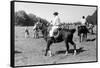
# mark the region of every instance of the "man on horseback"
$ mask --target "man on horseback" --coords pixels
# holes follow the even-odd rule
[[[60,25],[61,26],[60,22],[61,23],[59,17],[58,17],[58,12],[56,12],[54,13],[54,16],[55,17],[54,20],[52,21],[52,25],[48,23],[48,24],[45,25],[45,24],[40,21],[40,23],[42,23],[42,24],[38,24],[36,26],[41,31],[41,34],[43,35],[43,37],[47,44],[47,46],[46,46],[45,56],[49,55],[49,56],[52,56],[52,52],[51,52],[50,46],[52,45],[53,43],[59,43],[59,42],[63,42],[64,40],[65,46],[66,46],[66,52],[65,52],[65,55],[68,55],[68,51],[69,51],[69,43],[73,45],[74,48],[74,55],[76,55],[76,44],[74,43],[74,41],[73,41],[73,35],[74,35],[74,33],[75,33],[76,29],[63,29],[63,28],[62,29],[58,29]],[[56,29],[58,29],[58,31],[56,36],[52,33],[55,32]],[[50,30],[50,32],[48,32]],[[51,26],[52,26],[52,29]],[[53,26],[52,25],[53,25]],[[50,28],[50,29],[49,29]],[[51,29],[51,30],[50,29]],[[59,31],[60,30],[60,31]],[[49,36],[49,37],[48,37]]]
[[[86,20],[85,16],[82,16],[81,23],[81,25],[85,26],[86,24]]]
[[[53,14],[54,16],[54,20],[52,22],[52,27],[49,33],[49,36],[52,37],[54,36],[54,31],[58,29],[56,28],[60,28],[59,27],[60,22],[61,24],[60,19],[58,15],[59,13],[58,12],[54,12]]]
[[[88,23],[85,17],[86,16],[82,16],[81,23],[82,24],[78,26],[78,35],[80,39],[80,42],[84,40],[82,39],[86,40],[87,38],[87,33],[89,33],[88,28]],[[81,35],[82,35],[82,36],[81,37]]]

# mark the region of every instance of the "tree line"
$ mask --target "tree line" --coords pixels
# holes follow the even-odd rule
[[[15,25],[18,26],[34,26],[34,25],[38,20],[42,23],[46,24],[49,23],[47,20],[40,17],[35,16],[37,15],[31,14],[33,13],[27,14],[25,11],[21,10],[16,12],[15,13]],[[97,10],[92,14],[94,15],[89,16],[91,15],[87,16],[87,18],[86,19],[88,23],[90,23],[94,25],[98,24],[97,23]],[[76,24],[81,24],[81,22],[77,22],[74,24],[78,25]]]
[[[49,22],[47,20],[40,17],[35,16],[37,15],[31,14],[33,13],[27,14],[25,11],[21,10],[16,12],[15,13],[15,25],[18,26],[34,26],[34,25],[38,20],[42,22],[41,23],[47,24]]]

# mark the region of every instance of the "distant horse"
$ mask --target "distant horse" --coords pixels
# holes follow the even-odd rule
[[[49,25],[46,25],[40,22],[41,23],[37,24],[37,26],[41,31],[46,42],[47,42],[46,53],[45,51],[45,56],[50,55],[48,56],[52,56],[52,54],[50,49],[50,45],[52,45],[54,43],[58,43],[64,41],[66,46],[66,51],[65,55],[67,55],[69,50],[69,43],[71,43],[73,45],[74,49],[74,55],[76,55],[76,45],[73,40],[73,35],[76,30],[77,29],[66,29],[62,28],[64,29],[60,28],[58,29],[59,33],[58,37],[54,38],[56,37],[51,37],[47,36],[49,35],[49,29],[48,31]]]
[[[37,23],[36,23],[33,28],[33,37],[35,38],[39,38],[39,31],[37,27],[36,26]]]
[[[85,41],[87,38],[87,33],[89,33],[89,31],[87,27],[82,25],[80,26],[78,26],[77,30],[78,28],[78,35],[80,39],[80,42]]]
[[[38,30],[34,29],[33,30],[34,34],[33,32],[33,38],[37,38],[35,39],[39,38]]]
[[[88,28],[90,33],[93,34],[94,34],[93,27],[94,29],[94,25],[90,24],[89,24]]]
[[[94,22],[92,20],[87,20],[87,27],[89,29],[89,33],[94,34],[93,28],[95,27],[96,24],[94,24]],[[96,22],[95,23],[96,23]]]

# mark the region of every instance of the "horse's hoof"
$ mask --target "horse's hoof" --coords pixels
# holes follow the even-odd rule
[[[65,54],[65,56],[68,56],[68,54]]]
[[[47,55],[50,57],[54,56],[52,54],[52,53]]]
[[[47,56],[46,54],[45,56]]]
[[[77,55],[76,54],[76,51],[75,50],[73,56]]]
[[[52,54],[50,50],[49,49],[48,54],[51,58]]]
[[[44,55],[47,56],[47,54]]]
[[[52,55],[49,55],[49,57],[52,57]]]
[[[65,56],[68,56],[68,52],[67,53],[66,51]]]
[[[75,56],[77,54],[75,53],[72,55]]]
[[[52,57],[52,55],[49,55],[45,54],[45,56]]]

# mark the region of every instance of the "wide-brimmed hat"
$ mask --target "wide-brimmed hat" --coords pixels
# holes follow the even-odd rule
[[[58,12],[54,12],[53,15],[58,15],[59,13]]]
[[[86,16],[82,16],[83,20],[85,17]]]

